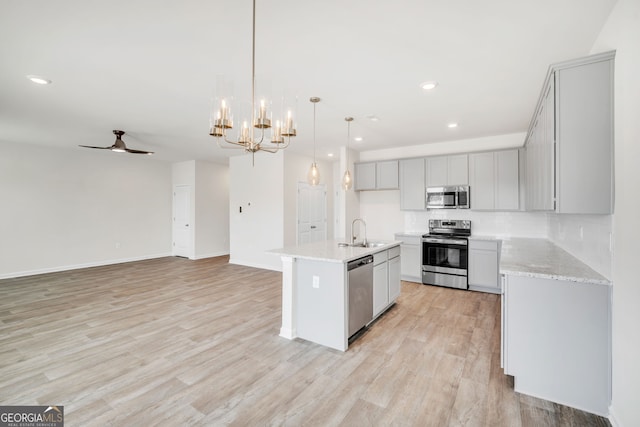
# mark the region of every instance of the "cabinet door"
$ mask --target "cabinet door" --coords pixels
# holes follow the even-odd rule
[[[481,286],[489,288],[500,289],[498,267],[498,256],[497,251],[487,250],[469,249],[468,266],[468,280],[470,286]]]
[[[500,151],[494,153],[495,161],[495,180],[495,210],[519,210],[519,154],[517,149],[515,150]],[[470,200],[473,202],[473,198]]]
[[[373,162],[369,163],[357,163],[354,165],[355,175],[354,190],[375,190],[376,186],[376,164]]]
[[[400,196],[400,210],[423,210],[426,208],[425,203],[425,159],[421,158],[417,159],[399,160]]]
[[[515,377],[516,391],[532,395],[555,402],[559,402],[594,413],[607,413],[609,401],[608,393],[610,381],[610,286],[521,276],[507,275],[505,283],[505,304],[503,322],[505,329],[505,373]]]
[[[471,197],[470,196],[471,205],[471,209],[478,210],[493,210],[495,209],[494,160],[494,152],[478,153],[469,155],[469,177]]]
[[[540,151],[540,156],[542,164],[541,191],[541,198],[540,207],[542,210],[551,211],[555,210],[555,124],[555,111],[554,80],[551,79],[544,102],[543,110],[542,127],[539,137]],[[575,162],[575,158],[570,161]]]
[[[430,157],[426,159],[426,187],[440,186],[444,186],[448,184],[448,179],[447,175],[448,171],[448,156],[440,156],[438,157]]]
[[[396,159],[391,161],[384,161],[376,163],[376,189],[380,190],[389,189],[396,189],[399,187],[398,162]]]
[[[401,257],[396,257],[388,260],[388,302],[390,303],[394,301],[399,297],[400,293],[401,284],[400,280],[401,261]]]
[[[563,69],[557,72],[556,87],[559,125],[556,129],[557,134],[558,166],[556,171],[557,187],[557,211],[561,213],[602,214],[612,213],[613,199],[613,170],[612,166],[613,142],[613,61],[609,60]]]
[[[382,311],[388,304],[388,264],[386,261],[382,263],[374,266],[373,277],[373,313],[374,317]]]
[[[462,154],[460,155],[453,155],[447,156],[448,171],[447,174],[447,185],[468,185],[469,180],[468,177],[468,154]]]
[[[401,247],[401,274],[404,280],[416,281],[421,283],[422,271],[421,249],[420,245],[402,244]]]

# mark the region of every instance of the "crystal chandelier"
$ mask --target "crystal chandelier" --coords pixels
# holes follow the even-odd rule
[[[288,147],[291,137],[296,137],[296,129],[292,110],[288,109],[286,119],[276,121],[272,127],[271,113],[267,109],[269,103],[264,99],[260,99],[260,104],[256,104],[255,95],[255,44],[256,0],[253,0],[252,43],[252,70],[251,93],[251,111],[250,118],[243,120],[236,139],[230,138],[228,134],[234,125],[230,101],[223,96],[220,100],[219,108],[213,112],[210,121],[210,135],[216,137],[217,145],[221,148],[242,149],[253,154],[258,151],[273,153]],[[270,137],[266,134],[267,129],[271,129]],[[221,140],[225,143],[221,145]]]
[[[346,151],[346,170],[343,176],[342,181],[342,187],[345,191],[351,189],[352,185],[352,178],[349,169],[349,149],[350,131],[350,127],[351,121],[354,121],[353,117],[345,117],[345,121],[347,122],[348,126],[347,138]]]

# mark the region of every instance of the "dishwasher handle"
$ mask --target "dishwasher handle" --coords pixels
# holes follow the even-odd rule
[[[351,271],[352,270],[368,264],[373,263],[373,257],[374,256],[371,255],[351,261],[347,264],[347,271]]]

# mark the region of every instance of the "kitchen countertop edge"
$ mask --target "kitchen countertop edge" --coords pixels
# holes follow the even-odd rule
[[[329,240],[327,241],[317,242],[300,245],[289,246],[282,248],[274,249],[266,251],[267,253],[277,255],[301,259],[338,263],[346,263],[356,259],[390,249],[401,245],[401,241],[374,240],[385,244],[381,246],[370,248],[349,246],[343,247],[339,246],[340,241],[336,240]]]

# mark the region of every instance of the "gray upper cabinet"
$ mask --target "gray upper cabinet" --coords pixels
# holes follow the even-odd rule
[[[519,210],[519,154],[517,149],[510,150],[469,154],[469,183],[471,190],[471,209],[477,210],[500,211],[506,211]]]
[[[468,185],[468,154],[455,155],[431,157],[426,158],[426,187],[450,185]]]
[[[419,158],[417,159],[405,159],[399,161],[400,195],[400,210],[423,210],[426,208],[425,191],[425,158]]]
[[[499,151],[494,153],[495,165],[495,210],[500,210],[504,211],[511,210],[520,210],[519,173],[519,150],[515,149],[511,150]]]
[[[613,64],[615,52],[608,52],[558,64],[551,66],[526,139],[526,164],[527,210],[542,210],[576,214],[609,214],[613,212]]]
[[[359,191],[362,190],[376,190],[399,189],[398,160],[391,160],[388,161],[356,163],[354,166],[355,174],[354,189]]]
[[[376,163],[376,188],[380,190],[385,189],[399,189],[399,181],[398,160],[392,160],[390,161],[382,161]]]

